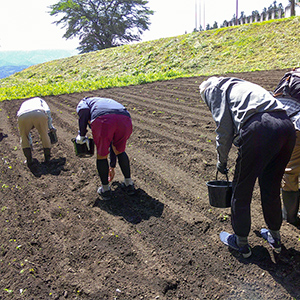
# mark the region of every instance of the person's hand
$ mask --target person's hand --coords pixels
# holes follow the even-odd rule
[[[53,131],[56,132],[57,131],[55,127],[52,126],[49,130],[53,132]]]
[[[225,174],[229,173],[228,172],[227,163],[221,163],[219,160],[217,163],[217,169],[220,173]]]
[[[86,136],[82,136],[78,135],[76,138],[76,143],[79,144],[85,144],[88,139]]]
[[[90,146],[88,137],[84,136],[82,136],[78,135],[76,138],[76,143],[81,145],[86,144],[88,151],[90,151]]]
[[[111,182],[112,181],[115,175],[115,168],[111,168],[110,166],[109,171],[108,181]]]

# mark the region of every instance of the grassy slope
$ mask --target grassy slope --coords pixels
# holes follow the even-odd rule
[[[300,38],[298,31],[300,21],[299,17],[290,18],[263,22],[188,34],[175,37],[162,39],[98,51],[49,62],[33,66],[0,81],[0,100],[6,100],[38,96],[62,94],[109,87],[124,85],[137,84],[154,81],[186,76],[222,74],[230,72],[239,72],[259,70],[284,69],[299,66]]]

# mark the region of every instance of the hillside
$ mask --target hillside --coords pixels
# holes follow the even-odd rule
[[[180,77],[200,75],[208,75],[232,72],[243,72],[247,71],[281,69],[290,68],[298,65],[298,59],[300,52],[300,37],[298,33],[300,17],[288,18],[194,33],[114,48],[78,55],[41,64],[35,65],[0,81],[0,100],[25,98],[37,95],[41,96],[62,94],[92,90],[108,87],[132,85]]]

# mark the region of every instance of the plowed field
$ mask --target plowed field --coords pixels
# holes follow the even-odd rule
[[[106,89],[77,94],[44,97],[52,110],[53,124],[57,129],[58,143],[53,145],[51,165],[43,165],[43,152],[37,131],[33,130],[34,158],[40,163],[36,171],[32,172],[27,168],[19,142],[16,113],[23,100],[5,101],[0,103],[0,124],[2,135],[0,143],[1,162],[0,185],[0,299],[148,299],[300,299],[300,233],[298,229],[284,222],[282,228],[283,252],[276,256],[259,235],[260,228],[265,227],[261,208],[259,191],[256,185],[252,203],[252,225],[249,241],[254,255],[244,260],[238,253],[222,244],[218,238],[221,230],[231,231],[230,210],[210,207],[206,182],[216,177],[215,124],[207,107],[200,98],[198,88],[204,77],[193,77],[129,87]],[[76,158],[71,139],[77,135],[78,122],[75,110],[78,103],[84,96],[99,96],[113,98],[127,107],[133,119],[133,133],[128,142],[127,148],[137,193],[133,198],[125,195],[119,187],[123,179],[118,166],[112,186],[114,196],[111,202],[101,202],[96,192],[100,182],[96,169],[96,158]],[[226,75],[242,78],[261,85],[268,90],[273,90],[286,69]],[[232,178],[236,152],[234,147],[229,155],[230,179]]]

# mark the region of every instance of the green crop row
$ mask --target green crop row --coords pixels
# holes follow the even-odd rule
[[[68,94],[76,92],[81,92],[106,88],[133,85],[137,85],[157,81],[161,81],[184,76],[183,74],[175,71],[168,71],[170,72],[161,73],[139,74],[135,76],[127,76],[108,78],[104,77],[96,80],[88,80],[86,79],[68,82],[64,81],[53,83],[40,84],[31,82],[23,82],[17,85],[9,86],[5,88],[0,88],[0,101],[7,100],[28,98],[38,96],[55,95]]]

